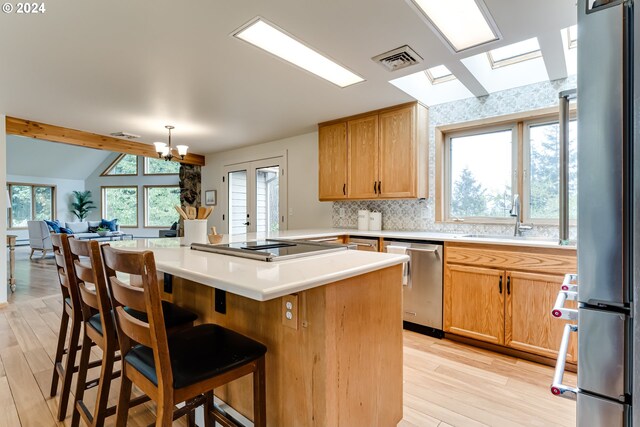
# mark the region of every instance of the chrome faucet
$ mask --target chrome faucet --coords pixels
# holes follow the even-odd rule
[[[515,217],[516,219],[515,227],[514,232],[514,236],[522,236],[522,232],[531,230],[533,227],[533,225],[526,225],[522,223],[522,219],[520,202],[518,194],[514,194],[512,205],[510,212],[510,216]]]

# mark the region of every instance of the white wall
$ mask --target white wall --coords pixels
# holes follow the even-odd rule
[[[0,189],[6,189],[6,120],[4,115],[0,114],[0,152],[3,156],[0,156]],[[7,281],[7,251],[3,249],[0,253],[0,304],[6,303],[7,299],[7,290],[8,286]],[[0,240],[5,244],[7,232],[6,230],[7,210],[7,202],[6,191],[0,195],[0,212],[5,213],[0,215]]]
[[[56,185],[56,214],[54,219],[57,219],[64,223],[68,221],[71,222],[77,221],[77,219],[70,211],[70,205],[73,200],[73,191],[84,191],[85,185],[84,180],[77,180],[54,178],[48,178],[32,176],[14,175],[6,175],[7,182],[33,184],[52,185]],[[18,236],[17,240],[24,240],[28,239],[28,231],[25,229],[17,229],[15,230],[10,230],[10,233]]]
[[[317,132],[310,133],[284,139],[242,148],[206,155],[206,165],[202,169],[202,195],[204,204],[204,194],[206,190],[218,190],[218,204],[209,220],[209,226],[216,226],[220,232],[227,233],[227,224],[222,219],[222,213],[226,214],[225,185],[222,181],[224,166],[237,163],[262,159],[280,155],[286,150],[288,157],[288,163],[284,174],[288,184],[288,229],[296,229],[322,227],[331,227],[332,202],[318,202],[318,136]]]
[[[101,195],[101,186],[138,186],[138,228],[122,228],[121,231],[132,234],[136,237],[158,237],[158,230],[161,228],[144,228],[144,185],[178,185],[179,181],[178,175],[143,175],[144,162],[144,158],[138,155],[138,176],[100,176],[104,171],[121,153],[113,153],[103,161],[85,181],[85,190],[92,191],[92,198],[97,208],[88,216],[88,220],[100,220],[102,216]],[[162,227],[163,230],[168,227]]]

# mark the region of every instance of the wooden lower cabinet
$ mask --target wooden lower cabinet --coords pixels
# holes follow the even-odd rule
[[[566,322],[555,318],[551,314],[551,309],[558,295],[563,280],[562,276],[515,272],[506,272],[507,278],[507,292],[505,306],[505,345],[512,348],[529,352],[555,359],[558,355],[558,349]],[[577,358],[575,333],[572,337],[567,356],[567,361],[576,362]],[[568,301],[567,307],[571,307]]]
[[[502,288],[503,272],[494,269],[464,266],[448,265],[445,270],[444,305],[444,331],[496,344],[504,344],[504,295]]]
[[[444,328],[445,332],[522,351],[556,360],[566,321],[554,318],[551,311],[560,290],[565,273],[575,272],[576,264],[575,251],[560,252],[556,249],[544,250],[533,248],[530,252],[514,247],[478,247],[460,245],[445,245],[444,312]],[[566,360],[571,363],[577,363],[577,336],[572,335]],[[572,309],[574,302],[568,301],[566,306]],[[514,271],[519,268],[535,271]]]

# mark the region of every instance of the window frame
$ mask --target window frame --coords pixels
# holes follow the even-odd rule
[[[102,177],[118,177],[135,176],[139,176],[139,156],[129,153],[122,153],[114,159],[109,165],[100,175]],[[123,157],[128,155],[132,155],[136,157],[136,174],[108,174],[117,164]]]
[[[35,208],[36,210],[35,197],[35,188],[51,188],[52,193],[51,200],[51,211],[52,215],[57,216],[56,196],[57,186],[52,184],[20,183],[22,182],[7,182],[6,189],[8,191],[11,199],[11,186],[22,186],[31,187],[31,214],[28,221],[33,221],[36,215]],[[7,226],[7,230],[25,230],[29,227],[13,227],[12,223],[13,219],[13,209],[11,205],[11,209],[8,209]],[[50,220],[54,220],[53,216]]]
[[[158,229],[165,229],[171,227],[172,224],[157,226],[148,225],[148,221],[147,214],[149,212],[148,205],[148,190],[154,188],[176,188],[180,191],[180,186],[177,184],[168,184],[164,185],[143,185],[143,228]],[[158,174],[161,175],[174,175],[172,174]]]
[[[106,214],[105,209],[105,190],[110,189],[119,188],[136,189],[136,221],[135,225],[127,225],[119,224],[120,228],[138,228],[139,222],[139,189],[137,185],[118,185],[114,186],[100,186],[101,200],[101,218],[104,218],[110,220]]]
[[[456,136],[483,133],[483,129],[497,129],[510,125],[515,125],[516,133],[517,161],[513,163],[515,183],[512,187],[512,194],[520,194],[522,221],[536,225],[554,225],[558,224],[558,219],[530,219],[529,189],[524,187],[529,185],[524,176],[528,175],[530,166],[530,146],[525,132],[528,125],[559,122],[559,112],[558,107],[550,107],[540,109],[452,124],[442,125],[435,128],[435,150],[436,154],[435,183],[435,223],[442,223],[459,224],[463,223],[476,224],[510,224],[515,220],[511,217],[506,219],[473,217],[465,218],[452,218],[448,215],[450,191],[450,166],[447,153],[446,141],[452,134]],[[575,120],[577,116],[577,108],[574,104],[570,104],[570,120]],[[571,219],[570,224],[575,225],[576,221]]]
[[[175,173],[151,173],[147,172],[147,159],[151,159],[158,160],[160,159],[156,157],[143,156],[143,175],[146,176],[175,176],[179,175],[179,172]],[[181,162],[177,161],[171,160],[171,162],[174,162],[180,165],[181,165]]]
[[[461,218],[451,216],[450,207],[452,187],[451,164],[451,139],[476,135],[482,135],[490,133],[510,130],[512,133],[512,138],[511,157],[512,165],[510,173],[511,177],[511,186],[513,195],[513,189],[517,187],[517,173],[518,151],[517,125],[513,125],[507,123],[502,124],[478,127],[457,131],[449,132],[445,135],[444,148],[445,155],[444,160],[445,178],[444,209],[445,217],[449,220],[446,222],[456,222],[492,224],[503,224],[511,221],[511,218],[485,217],[467,217]]]

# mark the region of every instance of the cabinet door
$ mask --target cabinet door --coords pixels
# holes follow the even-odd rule
[[[504,344],[504,271],[500,270],[484,268],[452,265],[447,265],[445,270],[444,293],[444,331],[495,344]]]
[[[347,127],[346,121],[332,125],[319,127],[319,200],[329,200],[342,199],[347,198]]]
[[[563,276],[548,275],[529,273],[507,272],[505,316],[505,345],[517,349],[556,359],[566,321],[554,318],[550,313],[561,287]],[[572,334],[567,358],[568,362],[575,362],[577,358],[577,334]],[[569,300],[565,306],[571,308],[572,302],[575,308],[575,302]]]
[[[349,198],[361,198],[372,199],[378,197],[377,191],[378,171],[378,116],[374,115],[354,120],[348,122],[348,147],[349,151],[348,162],[349,166],[348,171],[348,189],[347,193]]]
[[[380,158],[379,187],[380,197],[391,198],[401,198],[416,197],[416,169],[417,151],[414,114],[415,110],[414,105],[406,108],[379,114],[379,122],[380,132],[379,137],[380,145],[379,152]]]

